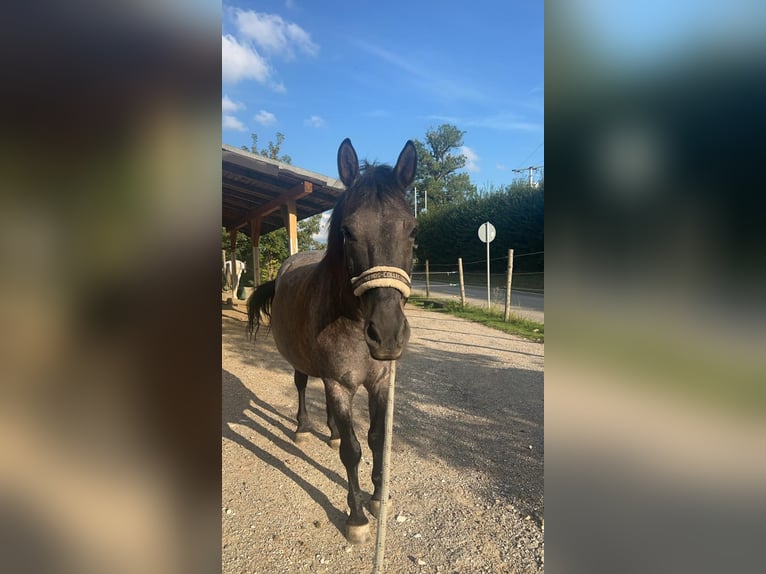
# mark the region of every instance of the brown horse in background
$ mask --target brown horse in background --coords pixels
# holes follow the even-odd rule
[[[370,420],[368,444],[373,453],[371,513],[376,516],[380,507],[384,429],[390,361],[400,358],[411,332],[403,310],[410,291],[410,278],[416,223],[406,197],[406,191],[414,181],[417,163],[416,148],[410,140],[406,143],[395,166],[364,164],[361,172],[356,152],[347,138],[338,150],[338,171],[346,190],[337,201],[331,218],[326,252],[301,252],[284,261],[276,280],[257,287],[248,300],[249,331],[257,330],[263,313],[270,317],[270,325],[277,348],[295,369],[294,379],[299,395],[296,442],[305,437],[311,428],[306,410],[305,393],[308,376],[319,377],[324,381],[331,446],[340,443],[340,458],[347,471],[349,513],[346,536],[353,544],[370,540],[369,522],[363,510],[358,475],[361,447],[354,431],[351,402],[360,385],[368,391]]]

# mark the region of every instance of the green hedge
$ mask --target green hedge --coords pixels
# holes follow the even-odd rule
[[[458,257],[462,257],[465,272],[480,271],[486,268],[486,245],[478,238],[478,227],[488,220],[496,229],[496,238],[490,245],[492,273],[502,273],[506,270],[508,249],[514,249],[514,272],[538,272],[544,270],[544,254],[517,257],[524,254],[544,251],[544,188],[535,189],[508,188],[500,192],[456,204],[444,206],[419,216],[419,229],[417,241],[416,255],[421,265],[427,258],[431,265],[456,265]]]

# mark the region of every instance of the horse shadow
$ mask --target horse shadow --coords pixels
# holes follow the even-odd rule
[[[327,520],[343,534],[347,517],[346,512],[336,507],[324,493],[288,466],[281,456],[277,456],[263,449],[234,430],[231,425],[236,424],[245,426],[261,436],[286,454],[300,459],[316,469],[328,479],[345,489],[346,481],[337,473],[325,467],[309,456],[292,442],[294,420],[261,399],[243,384],[238,377],[223,368],[222,373],[222,436],[244,448],[273,468],[280,471],[308,494],[326,514]],[[275,433],[271,428],[278,429]]]

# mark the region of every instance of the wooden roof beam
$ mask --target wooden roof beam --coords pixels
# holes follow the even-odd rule
[[[236,230],[249,225],[250,221],[257,218],[263,218],[279,208],[289,200],[296,201],[312,193],[313,189],[313,184],[308,181],[304,181],[288,191],[251,211],[231,229]]]

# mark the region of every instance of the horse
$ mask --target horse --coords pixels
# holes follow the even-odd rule
[[[257,333],[263,315],[267,317],[278,351],[294,367],[294,383],[298,391],[296,443],[306,439],[311,428],[306,408],[305,391],[309,376],[321,378],[324,384],[330,445],[337,449],[347,474],[349,511],[345,535],[351,544],[370,541],[369,521],[364,512],[358,477],[361,448],[354,430],[351,405],[358,388],[364,386],[368,394],[370,425],[367,437],[373,456],[372,481],[374,486],[369,509],[373,516],[378,517],[381,501],[384,428],[387,403],[390,362],[399,359],[410,337],[410,328],[403,310],[410,293],[413,250],[417,226],[405,194],[416,176],[417,154],[413,141],[407,141],[394,167],[363,162],[361,170],[356,152],[348,138],[340,144],[337,157],[339,176],[346,188],[336,201],[330,221],[326,251],[297,252],[283,263],[274,281],[260,285],[248,299],[248,333]]]
[[[246,271],[246,263],[238,259],[235,259],[235,268],[236,282],[232,281],[231,264],[231,260],[226,260],[222,270],[225,280],[225,285],[227,289],[237,290],[236,288],[240,283],[242,273]]]

